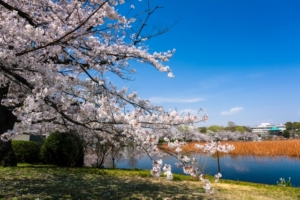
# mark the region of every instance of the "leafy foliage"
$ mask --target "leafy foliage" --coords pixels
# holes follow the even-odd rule
[[[242,126],[237,126],[236,125],[235,130],[240,132],[243,133],[245,132],[245,128]]]
[[[299,130],[300,128],[300,122],[293,122],[293,126],[294,130]]]
[[[207,128],[205,127],[200,127],[198,128],[199,132],[204,133],[208,132],[207,131]]]
[[[209,130],[213,132],[218,132],[223,130],[223,127],[221,126],[216,125],[212,125],[208,127],[208,131]]]
[[[299,131],[300,129],[300,122],[286,122],[285,125],[286,126],[286,130],[291,131]]]
[[[290,132],[287,130],[286,129],[283,133],[284,138],[290,138]]]
[[[16,156],[18,162],[27,163],[36,163],[40,162],[40,151],[41,147],[38,143],[30,141],[21,141],[13,140],[12,143],[12,147]]]
[[[84,156],[83,145],[83,141],[79,136],[79,135],[74,132],[64,132],[62,133],[58,132],[54,132],[46,139],[44,145],[43,143],[41,154],[42,152],[42,158],[45,163],[50,164],[54,164],[60,166],[82,166],[83,164]]]
[[[292,130],[293,128],[293,123],[291,122],[286,122],[285,125],[287,130]]]

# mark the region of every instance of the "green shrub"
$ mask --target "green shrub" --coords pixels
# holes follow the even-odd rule
[[[17,162],[28,163],[36,163],[40,162],[40,144],[30,141],[23,141],[13,140],[12,143],[12,147],[16,156],[17,160]]]
[[[84,159],[83,141],[79,136],[79,135],[74,132],[55,132],[51,134],[50,134],[48,138],[47,137],[42,147],[41,153],[43,161],[48,164],[54,164],[60,166],[66,166],[71,167],[75,166],[79,167],[83,165]]]
[[[284,130],[283,135],[284,138],[289,138],[290,136],[290,132],[286,130]]]
[[[159,144],[161,144],[165,142],[163,138],[159,138]]]

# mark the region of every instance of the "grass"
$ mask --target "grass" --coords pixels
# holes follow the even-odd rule
[[[202,188],[203,184],[187,176],[179,175],[174,175],[175,181],[168,181],[161,177],[157,179],[152,177],[148,170],[103,169],[89,168],[64,168],[46,165],[29,165],[23,164],[16,167],[8,167],[6,168],[0,167],[0,199],[22,200],[27,199],[93,199],[163,199],[167,197],[174,199],[199,199],[203,200],[214,199],[220,200],[233,199],[260,199],[264,200],[279,199],[300,199],[300,195],[299,188],[289,188],[272,185],[267,185],[221,180],[221,182],[212,184],[216,191],[214,195],[206,194]]]
[[[235,150],[234,150],[228,153],[231,155],[244,155],[249,156],[253,155],[258,156],[271,156],[269,157],[281,156],[296,157],[300,159],[300,140],[276,140],[272,141],[250,142],[235,141],[231,141],[221,142],[222,144],[226,143],[235,145]],[[196,149],[195,148],[195,144],[198,142],[189,142],[184,146],[183,147],[182,146],[183,152],[187,152],[200,151]]]

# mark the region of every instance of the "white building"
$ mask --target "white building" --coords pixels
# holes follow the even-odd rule
[[[20,135],[16,135],[12,140],[17,140],[28,141],[32,141],[37,142],[41,144],[43,144],[45,137],[44,135],[34,135],[22,134],[18,134]]]
[[[280,132],[284,132],[282,131],[286,130],[286,128],[284,124],[276,125],[272,125],[269,123],[262,123],[262,124],[255,127],[252,127],[251,130],[253,133],[264,134],[268,134],[270,129],[275,127],[279,129]]]

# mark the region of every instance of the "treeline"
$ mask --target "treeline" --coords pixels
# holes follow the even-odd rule
[[[287,122],[285,123],[286,129],[283,133],[283,136],[286,138],[291,138],[289,137],[295,138],[299,138],[300,132],[300,122]]]
[[[243,126],[237,125],[233,122],[231,121],[229,121],[227,125],[227,126],[212,125],[208,127],[200,127],[198,128],[199,132],[203,133],[207,133],[208,130],[214,132],[227,131],[231,132],[235,132],[237,131],[242,133],[247,132],[251,132],[251,127],[247,126]],[[286,129],[287,131],[295,133],[300,133],[300,122],[287,122],[285,123]]]
[[[198,130],[202,133],[207,133],[208,131],[215,132],[227,131],[230,132],[240,132],[242,133],[247,132],[251,132],[251,128],[248,126],[240,126],[235,124],[234,122],[230,121],[229,121],[227,125],[227,126],[212,125],[208,127],[199,127]]]
[[[300,122],[286,122],[285,125],[286,126],[286,130],[291,131],[300,131]]]

